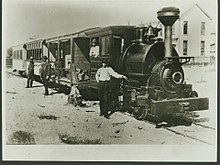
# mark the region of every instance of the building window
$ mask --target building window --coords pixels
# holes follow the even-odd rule
[[[188,21],[184,21],[183,24],[183,34],[187,34],[188,26]]]
[[[205,22],[201,22],[201,35],[205,35]]]
[[[187,45],[188,41],[187,40],[183,40],[183,55],[187,55]]]
[[[201,41],[201,55],[203,56],[205,53],[205,41]]]
[[[172,35],[175,35],[175,26],[173,24],[172,29]]]
[[[20,50],[20,59],[22,59],[22,50]]]

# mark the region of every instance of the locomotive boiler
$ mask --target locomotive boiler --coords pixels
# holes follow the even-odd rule
[[[157,12],[157,17],[164,26],[164,42],[158,39],[157,34],[160,29],[151,27],[140,27],[136,28],[137,39],[125,51],[121,59],[122,72],[129,77],[129,81],[123,83],[123,105],[129,107],[136,118],[140,119],[144,118],[148,115],[155,117],[161,117],[165,115],[173,115],[189,111],[203,110],[208,109],[208,98],[198,98],[198,93],[192,89],[192,84],[186,84],[184,77],[184,73],[182,65],[190,61],[191,57],[180,57],[172,45],[172,26],[179,17],[180,12],[178,8],[168,7],[164,8]]]

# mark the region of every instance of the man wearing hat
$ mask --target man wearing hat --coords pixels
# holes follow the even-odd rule
[[[26,88],[32,87],[33,83],[34,75],[34,63],[33,58],[31,55],[30,60],[27,67],[27,84]]]
[[[94,37],[94,39],[92,39],[92,45],[90,49],[90,54],[89,52],[90,57],[92,57],[97,58],[99,55],[99,46],[97,45],[97,41]]]
[[[105,118],[110,119],[108,112],[109,99],[108,95],[110,82],[111,77],[127,79],[127,77],[114,71],[111,67],[107,66],[108,62],[107,60],[102,60],[102,67],[98,69],[98,70],[96,74],[96,80],[98,83],[98,91],[100,103],[100,116],[103,116],[103,114]]]
[[[51,65],[48,61],[48,60],[47,56],[43,56],[42,60],[43,62],[41,64],[39,72],[40,70],[40,76],[43,82],[45,89],[45,93],[43,94],[48,95],[49,93],[48,88],[48,84],[51,74]]]

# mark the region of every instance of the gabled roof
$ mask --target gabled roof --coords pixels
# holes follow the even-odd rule
[[[180,18],[182,18],[187,14],[192,11],[196,8],[197,8],[207,17],[211,20],[213,19],[197,4],[194,4],[192,7],[185,11],[181,14]]]

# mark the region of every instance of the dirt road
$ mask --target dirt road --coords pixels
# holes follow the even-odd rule
[[[7,144],[148,144],[179,145],[208,145],[200,141],[182,136],[163,128],[157,128],[153,125],[144,121],[138,121],[128,114],[117,112],[112,115],[110,120],[99,116],[99,107],[98,102],[87,102],[87,107],[83,107],[77,108],[70,104],[67,104],[67,94],[59,93],[52,89],[48,89],[51,95],[47,96],[43,96],[44,89],[41,83],[34,82],[33,88],[25,88],[26,83],[26,79],[7,73],[5,82],[6,86],[5,93],[5,116],[6,128],[5,135]],[[187,126],[176,126],[175,130],[179,129],[186,132],[191,131],[191,136],[198,134],[207,138],[211,144],[215,144],[215,130],[210,136],[210,132],[198,132],[199,130],[195,129],[191,129]],[[208,124],[215,126],[215,121],[212,114],[205,112],[201,115],[210,117]]]

